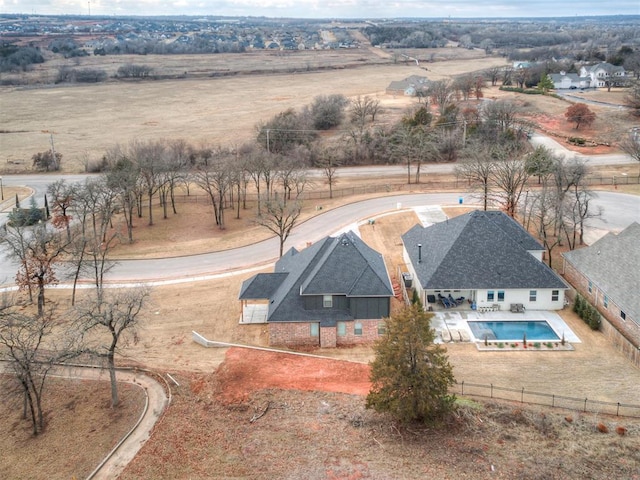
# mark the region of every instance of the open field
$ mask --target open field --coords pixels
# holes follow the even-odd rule
[[[89,57],[79,60],[92,67],[102,66],[114,69],[128,61],[135,61],[171,71],[208,70],[226,69],[232,71],[255,71],[260,64],[267,69],[271,62],[277,62],[271,70],[281,72],[286,64],[297,73],[256,73],[224,77],[201,76],[176,80],[116,81],[93,85],[52,85],[41,87],[0,87],[2,107],[0,111],[0,172],[28,168],[33,153],[49,149],[52,134],[56,150],[63,154],[63,171],[82,172],[85,159],[98,159],[109,148],[118,143],[125,144],[134,139],[172,139],[183,138],[195,144],[235,146],[255,139],[255,125],[288,108],[299,108],[310,103],[316,95],[342,94],[351,98],[361,95],[370,95],[380,100],[389,117],[396,116],[415,100],[385,95],[384,91],[391,81],[400,80],[410,75],[425,75],[432,79],[438,79],[505,63],[503,58],[481,56],[473,51],[471,58],[429,63],[428,72],[414,64],[397,63],[371,64],[372,58],[378,63],[379,58],[366,50],[350,52],[312,52],[289,56],[272,54],[243,55],[113,57]],[[303,66],[313,62],[322,63],[332,70],[310,71]],[[44,63],[40,75],[54,75],[57,65]],[[363,58],[363,65],[344,69],[345,63],[358,64],[357,58]],[[462,49],[444,49],[463,53],[468,57],[471,53]],[[242,68],[244,59],[250,62]]]

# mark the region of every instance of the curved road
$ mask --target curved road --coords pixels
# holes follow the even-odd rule
[[[120,260],[108,274],[108,280],[116,282],[131,283],[175,279],[187,279],[226,272],[276,261],[278,249],[278,238],[272,238],[240,248],[190,256],[155,259]],[[425,193],[388,196],[348,204],[316,216],[297,226],[285,244],[285,248],[295,247],[302,248],[309,242],[313,242],[372,216],[402,208],[432,205],[455,205],[461,197],[465,204],[474,203],[470,194],[448,193]],[[592,202],[595,207],[602,207],[604,216],[589,220],[589,227],[598,231],[620,231],[634,221],[640,222],[640,197],[636,196],[611,192],[598,192],[597,197]],[[0,262],[0,285],[13,285],[13,276],[18,266],[5,257]]]

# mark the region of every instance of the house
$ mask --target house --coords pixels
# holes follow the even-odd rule
[[[563,309],[565,289],[569,287],[558,275],[543,262],[544,248],[513,219],[502,212],[477,210],[427,227],[416,225],[402,236],[405,261],[415,281],[414,287],[420,294],[424,305],[437,303],[440,296],[458,299],[464,297],[472,307],[481,310],[488,308],[502,310],[516,309],[547,310]]]
[[[563,71],[558,74],[550,74],[549,76],[553,83],[556,90],[561,89],[578,89],[589,88],[591,83],[591,78],[587,76],[582,77],[577,74],[573,73],[567,73]]]
[[[640,223],[634,222],[619,234],[609,233],[590,246],[564,253],[563,274],[578,292],[600,311],[604,318],[600,328],[624,354],[630,357],[635,364],[640,368]]]
[[[411,76],[399,81],[392,81],[386,89],[387,94],[395,95],[416,96],[418,92],[427,88],[429,84],[429,80],[423,76],[413,75]]]
[[[523,61],[514,61],[512,65],[512,68],[516,70],[520,70],[527,69],[531,68],[536,65],[535,62]]]
[[[384,330],[384,318],[390,315],[391,298],[394,294],[390,279],[382,255],[369,247],[351,231],[335,237],[328,237],[298,252],[294,247],[277,261],[273,273],[258,274],[243,282],[239,296],[242,303],[242,324],[258,320],[268,323],[269,345],[332,347],[365,343],[375,340]]]
[[[624,81],[625,75],[625,69],[621,66],[616,66],[605,62],[594,65],[581,67],[580,72],[580,77],[590,77],[590,87],[606,87],[610,85],[615,86],[621,85]]]

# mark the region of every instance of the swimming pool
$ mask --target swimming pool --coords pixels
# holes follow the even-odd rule
[[[559,337],[547,322],[543,320],[533,320],[531,321],[469,321],[467,322],[476,340],[491,340],[514,341],[521,341],[526,333],[527,340],[546,341],[556,341],[560,339]]]

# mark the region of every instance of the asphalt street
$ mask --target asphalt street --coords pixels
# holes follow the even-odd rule
[[[116,282],[147,282],[152,280],[187,279],[199,276],[218,274],[272,262],[278,257],[278,239],[274,237],[245,247],[205,254],[159,259],[122,260],[109,272],[108,280]],[[461,200],[466,204],[474,203],[474,197],[467,193],[451,193],[441,194],[431,193],[388,196],[349,204],[323,213],[297,226],[285,244],[285,250],[291,247],[302,248],[309,242],[313,242],[373,216],[402,208],[432,205],[456,205]],[[602,209],[603,215],[588,221],[588,239],[594,240],[608,231],[620,231],[634,221],[640,222],[640,197],[612,192],[599,192],[592,202],[595,209]],[[3,185],[29,186],[34,192],[35,199],[43,199],[48,184],[63,177],[67,182],[83,182],[88,175],[50,175],[3,175]],[[400,165],[390,166],[346,167],[339,170],[341,179],[362,175],[373,176],[404,174],[407,167]],[[0,250],[0,285],[13,285],[17,265],[4,252]],[[627,164],[633,162],[629,156],[621,154],[592,156],[578,155],[590,165],[616,164]],[[535,134],[530,141],[534,145],[543,145],[568,158],[577,156],[549,137]],[[422,167],[424,174],[453,172],[455,164],[427,164]],[[0,224],[5,222],[8,208],[5,202],[5,212],[0,212]],[[311,175],[322,176],[321,170],[315,170]]]

